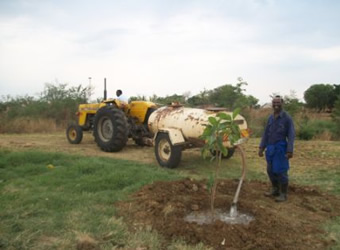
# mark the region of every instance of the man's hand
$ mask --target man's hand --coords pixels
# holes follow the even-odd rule
[[[263,155],[264,149],[265,148],[259,148],[259,149],[258,153],[259,157],[263,157],[264,153]]]
[[[293,157],[293,153],[291,152],[287,152],[286,154],[286,158],[289,159],[291,159]]]

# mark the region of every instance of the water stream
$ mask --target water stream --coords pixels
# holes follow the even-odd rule
[[[200,225],[213,223],[215,221],[219,220],[225,223],[230,224],[242,224],[247,225],[252,221],[254,220],[254,217],[250,215],[238,212],[237,209],[233,211],[234,215],[229,212],[224,212],[220,210],[216,209],[213,216],[212,216],[210,211],[200,212],[193,212],[188,215],[184,218],[185,221],[190,222],[195,222],[199,224]]]

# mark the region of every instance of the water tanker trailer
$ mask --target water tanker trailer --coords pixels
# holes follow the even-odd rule
[[[210,116],[215,116],[220,112],[224,112],[231,115],[231,113],[219,108],[207,109],[188,108],[178,105],[170,106],[159,108],[152,113],[151,114],[148,120],[148,129],[153,136],[153,143],[155,147],[155,155],[158,162],[161,166],[172,168],[177,167],[181,159],[182,151],[187,148],[202,147],[205,142],[200,137],[203,133],[205,126],[209,123],[208,120]],[[246,120],[240,114],[235,119],[235,121],[239,126],[242,138],[235,144],[241,144],[249,137]],[[230,144],[226,137],[223,144],[228,148],[228,153],[224,158],[230,158],[233,154],[235,149]]]

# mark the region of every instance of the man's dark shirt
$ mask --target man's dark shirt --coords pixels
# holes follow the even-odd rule
[[[267,145],[271,145],[276,143],[279,141],[287,141],[287,152],[293,152],[294,143],[295,135],[295,131],[293,122],[291,118],[285,111],[281,111],[277,118],[275,119],[273,113],[269,118],[260,144],[260,148],[266,148]]]

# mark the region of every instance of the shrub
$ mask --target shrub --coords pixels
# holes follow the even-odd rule
[[[307,124],[303,124],[299,129],[297,135],[299,139],[304,140],[311,140],[314,136],[315,132],[312,127]]]
[[[67,84],[46,84],[44,91],[41,93],[40,97],[27,96],[14,98],[9,96],[0,98],[0,133],[18,133],[55,131],[57,127],[61,127],[65,125],[68,120],[74,119],[74,115],[77,110],[79,104],[83,103],[87,103],[92,91],[91,87],[82,87],[82,85],[75,87],[67,87]]]
[[[335,137],[337,127],[335,123],[331,121],[323,120],[311,120],[305,119],[299,126],[298,132],[297,133],[297,137],[302,140],[310,140],[314,138],[314,139],[322,134],[326,134],[329,133],[333,136],[331,137]]]
[[[336,100],[332,114],[332,118],[335,124],[335,131],[334,131],[338,139],[340,136],[340,94],[337,98],[337,102]]]

